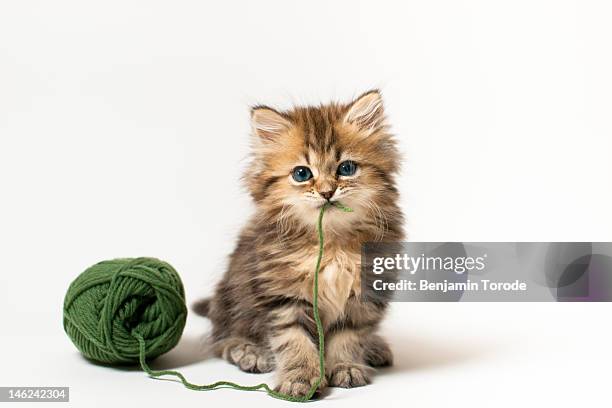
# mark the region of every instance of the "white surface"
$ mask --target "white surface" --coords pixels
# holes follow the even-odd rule
[[[606,406],[609,396],[609,366],[612,356],[610,346],[609,307],[596,304],[562,304],[544,303],[488,304],[470,303],[448,304],[395,304],[384,330],[395,351],[396,363],[394,367],[380,371],[370,386],[349,390],[335,389],[317,405],[332,407],[370,406],[421,407],[479,407],[556,406],[563,407]],[[197,392],[186,390],[178,383],[149,379],[143,372],[100,367],[86,362],[58,329],[53,336],[2,337],[4,348],[22,351],[3,356],[2,384],[66,385],[71,387],[71,404],[75,406],[107,407],[133,403],[162,408],[170,406],[192,407],[243,406],[288,406],[286,402],[276,400],[263,394],[228,390]],[[156,368],[179,368],[194,383],[208,383],[220,380],[233,380],[246,385],[273,381],[273,375],[246,374],[221,360],[206,358],[201,352],[200,334],[205,326],[201,318],[193,318],[179,346],[156,362]]]
[[[0,385],[71,385],[73,406],[106,405],[128,395],[153,406],[168,403],[213,407],[215,403],[282,404],[266,397],[225,391],[204,394],[187,391],[174,384],[149,380],[140,373],[105,369],[82,361],[61,331],[61,300],[70,281],[83,269],[101,259],[146,254],[168,260],[182,273],[190,301],[209,292],[221,272],[238,230],[252,208],[237,179],[246,163],[249,103],[263,102],[286,108],[293,102],[316,103],[334,98],[346,99],[371,87],[382,87],[389,116],[406,157],[400,187],[411,241],[612,241],[612,159],[612,94],[611,11],[609,1],[549,1],[309,2],[301,7],[291,2],[253,2],[15,1],[0,2],[0,288]],[[546,304],[397,304],[385,327],[398,355],[398,367],[376,377],[372,387],[334,392],[322,403],[341,406],[374,404],[459,407],[512,406],[536,403],[561,407],[608,404],[604,394],[610,359],[610,305]],[[224,362],[205,360],[181,368],[196,382],[233,378],[251,384],[261,377],[242,374]],[[185,345],[174,353],[179,363],[192,361],[193,340],[208,327],[199,320],[190,320]]]

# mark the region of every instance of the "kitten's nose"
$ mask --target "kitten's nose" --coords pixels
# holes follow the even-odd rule
[[[334,190],[325,191],[323,192],[319,192],[320,195],[327,200],[328,200],[332,197],[335,192],[335,188]]]

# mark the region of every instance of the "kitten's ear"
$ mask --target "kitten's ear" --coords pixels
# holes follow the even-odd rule
[[[354,100],[348,107],[344,118],[346,122],[355,124],[363,130],[365,130],[371,133],[383,126],[385,121],[385,117],[382,98],[380,92],[377,90],[372,90],[363,94]]]
[[[251,124],[254,134],[267,141],[272,141],[281,135],[289,129],[291,125],[289,118],[275,110],[266,106],[256,106],[251,109]]]

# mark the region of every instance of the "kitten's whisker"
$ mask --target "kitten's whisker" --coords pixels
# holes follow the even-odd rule
[[[375,206],[375,207],[382,221],[382,228],[380,240],[382,241],[382,240],[388,231],[389,229],[388,219],[386,215],[382,210],[379,205],[374,202],[371,203]]]
[[[289,217],[289,213],[290,205],[285,203],[282,207],[276,222],[277,236],[278,240],[280,244],[284,245],[285,237],[289,231],[290,227],[293,223],[292,217]]]
[[[368,213],[370,213],[374,219],[376,232],[375,239],[377,241],[382,241],[388,230],[388,220],[386,214],[382,210],[379,205],[372,200],[365,199],[358,196],[353,199],[358,203],[368,208]]]

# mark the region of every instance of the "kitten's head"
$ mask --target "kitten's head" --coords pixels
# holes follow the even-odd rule
[[[325,221],[337,230],[343,227],[354,227],[355,223],[362,222],[381,225],[381,217],[386,218],[385,210],[391,202],[394,209],[397,196],[394,179],[399,167],[399,157],[395,143],[387,129],[381,96],[378,91],[369,91],[348,104],[331,104],[314,107],[297,107],[287,112],[280,112],[266,106],[257,106],[252,109],[251,120],[253,135],[253,160],[244,177],[257,205],[281,222],[313,226],[321,207],[327,202],[339,202],[354,209],[354,213],[341,215],[337,209],[329,210]]]

